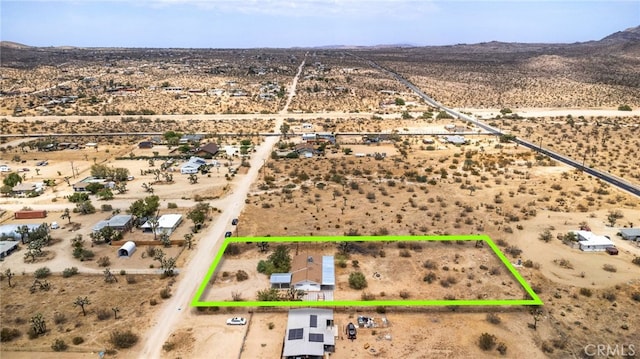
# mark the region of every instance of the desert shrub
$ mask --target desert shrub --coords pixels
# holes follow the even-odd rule
[[[604,270],[610,272],[617,272],[617,268],[614,266],[610,264],[604,264],[603,267]]]
[[[368,301],[375,300],[376,298],[374,294],[364,291],[361,295],[361,299],[364,301]]]
[[[425,260],[427,261],[423,262],[423,267],[427,269],[431,269],[432,270],[437,268],[437,264],[435,261],[431,260]]]
[[[160,291],[160,297],[163,299],[167,299],[171,297],[171,293],[170,288],[166,287]]]
[[[65,268],[62,273],[62,276],[65,278],[71,277],[72,276],[78,274],[78,270],[77,267],[73,267],[69,268]]]
[[[126,270],[122,269],[121,269],[119,273],[121,276],[127,275],[126,274]]]
[[[158,304],[157,299],[153,298],[151,300],[150,298],[149,304],[152,306],[154,306]]]
[[[367,282],[365,276],[360,272],[352,272],[349,276],[349,286],[353,289],[357,289],[357,290],[366,288],[367,286]]]
[[[423,277],[423,281],[424,281],[430,284],[434,281],[436,280],[436,274],[433,272],[429,272]]]
[[[102,308],[97,310],[97,319],[101,321],[109,319],[111,316],[111,311],[110,311],[106,309]]]
[[[408,299],[410,297],[410,293],[408,291],[404,290],[402,292],[401,290],[399,294],[402,299]]]
[[[404,249],[399,252],[400,257],[404,257],[405,258],[411,257],[411,254],[409,250],[405,249]]]
[[[126,282],[129,284],[134,284],[138,281],[136,281],[136,277],[132,275],[127,275],[126,278]]]
[[[534,265],[533,261],[529,259],[527,260],[526,260],[522,263],[524,267],[528,268],[532,268]]]
[[[640,266],[640,257],[637,257],[636,255],[632,261],[632,263]]]
[[[482,265],[482,264],[478,267],[482,270],[487,270],[489,269],[486,265]]]
[[[72,343],[75,345],[79,345],[83,343],[84,341],[83,337],[77,336],[72,339]]]
[[[110,265],[110,260],[108,256],[102,256],[104,257],[100,257],[97,261],[97,264],[102,267],[106,267]]]
[[[38,268],[34,273],[35,278],[40,279],[45,278],[49,276],[51,272],[49,268],[47,267],[40,267],[42,268]]]
[[[225,252],[223,252],[227,255],[231,255],[232,256],[240,254],[240,248],[237,244],[233,243],[230,243],[225,250]]]
[[[19,337],[21,334],[19,330],[14,328],[9,328],[5,327],[0,330],[0,342],[7,342]]]
[[[504,239],[500,238],[495,241],[496,244],[502,247],[506,247],[508,244]]]
[[[381,314],[387,313],[386,312],[386,308],[383,306],[380,306],[376,307],[376,313]]]
[[[635,292],[631,294],[631,298],[635,301],[640,302],[640,292]]]
[[[487,333],[482,333],[479,338],[479,340],[478,344],[481,349],[485,351],[486,351],[490,350],[494,348],[496,344],[496,338],[494,335]]]
[[[579,291],[580,294],[586,297],[591,297],[592,295],[593,294],[591,289],[587,288],[581,288]]]
[[[104,212],[110,212],[114,209],[113,208],[111,204],[102,204],[101,207],[101,211]]]
[[[173,342],[168,341],[164,343],[162,347],[164,351],[169,352],[176,348],[174,347],[176,346],[174,342]]]
[[[499,275],[501,272],[499,267],[492,267],[489,272],[492,275]]]
[[[241,281],[247,280],[249,277],[246,271],[242,270],[238,270],[236,274],[236,280],[240,282]]]
[[[177,204],[173,202],[169,202],[168,204],[167,202],[167,208],[170,209],[174,209],[178,208]]]
[[[522,250],[515,246],[508,246],[505,251],[509,254],[510,254],[514,257],[518,257],[522,252]]]
[[[489,323],[493,324],[497,324],[496,325],[501,323],[501,319],[497,314],[493,313],[488,313],[486,317],[486,319]]]
[[[113,346],[120,349],[124,349],[129,348],[136,344],[138,340],[138,336],[130,330],[122,331],[116,330],[111,333],[110,337],[110,341]]]
[[[545,229],[539,236],[538,238],[543,241],[548,242],[553,238],[551,231],[549,229]]]
[[[620,105],[618,108],[619,111],[632,111],[632,108],[628,105],[624,104],[626,105]]]
[[[603,298],[611,302],[614,302],[616,299],[617,298],[615,293],[611,291],[606,291],[608,292],[603,293]]]
[[[57,325],[66,323],[67,319],[65,314],[64,313],[56,312],[53,316],[54,323]]]
[[[56,352],[65,351],[68,347],[68,345],[61,339],[56,339],[51,346],[52,350]]]
[[[269,330],[271,330],[275,328],[275,324],[273,322],[269,322],[268,325],[267,324]]]
[[[502,342],[500,342],[497,347],[496,349],[502,356],[506,355],[507,351],[507,346]]]

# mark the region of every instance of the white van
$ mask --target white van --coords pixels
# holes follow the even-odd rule
[[[56,222],[52,222],[50,226],[51,229],[57,229],[59,228],[59,224]]]

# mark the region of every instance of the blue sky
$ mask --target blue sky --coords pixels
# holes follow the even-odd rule
[[[389,44],[442,45],[491,41],[566,43],[599,39],[614,32],[640,25],[640,0],[612,1],[554,1],[550,0],[528,1],[517,0],[505,1],[367,0],[132,0],[96,1],[92,0],[58,1],[34,0],[0,0],[0,39],[35,46],[132,47],[231,48],[315,46],[334,45],[368,45]]]

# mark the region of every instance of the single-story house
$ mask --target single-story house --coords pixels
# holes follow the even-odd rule
[[[19,241],[0,241],[0,258],[4,258],[10,254],[18,247]]]
[[[195,143],[196,144],[200,143],[203,137],[203,135],[197,134],[184,134],[179,140],[179,144]]]
[[[74,184],[72,186],[75,192],[86,192],[87,190],[86,188],[89,184],[94,183],[99,183],[104,185],[105,187],[112,188],[115,183],[108,185],[106,179],[96,178],[89,176]]]
[[[317,256],[302,254],[294,257],[292,261],[291,272],[291,286],[298,290],[309,291],[333,290],[335,286],[335,269],[333,256]]]
[[[169,236],[178,226],[182,220],[182,214],[166,214],[161,216],[157,219],[158,223],[156,230],[156,234],[161,234],[166,232]],[[139,228],[142,228],[144,232],[152,232],[152,227],[148,220]]]
[[[289,312],[284,344],[282,355],[282,359],[293,359],[301,358],[320,359],[325,358],[326,353],[331,353],[335,352],[335,338],[337,337],[338,331],[333,319],[333,311],[329,309],[301,308],[303,309],[291,309]]]
[[[132,228],[133,224],[133,216],[131,215],[119,214],[121,215],[116,215],[106,220],[99,221],[93,228],[93,232],[97,232],[106,227],[110,227],[115,230],[123,232]]]
[[[310,143],[300,143],[295,146],[295,152],[297,152],[300,156],[307,157],[311,157],[317,152],[314,148],[314,146]]]
[[[181,173],[184,174],[193,174],[198,173],[200,166],[205,165],[206,165],[206,161],[202,158],[198,157],[191,157],[188,162],[187,162],[181,166]]]
[[[24,183],[19,183],[12,188],[12,191],[13,195],[23,195],[27,194],[31,192],[34,192],[38,194],[42,193],[44,190],[44,184],[40,182],[41,183],[34,183],[22,182]]]
[[[143,141],[139,143],[138,146],[141,149],[148,149],[153,148],[154,144],[152,141]]]
[[[444,140],[449,143],[456,145],[462,145],[467,143],[467,141],[463,136],[455,135],[446,135],[448,136],[443,136]]]
[[[218,145],[214,143],[209,143],[203,146],[202,146],[195,151],[196,156],[198,156],[210,158],[214,156],[218,153],[219,149]]]
[[[126,241],[118,250],[118,257],[131,257],[131,255],[135,252],[136,248],[136,246],[135,242],[131,241]]]
[[[578,242],[581,250],[586,251],[604,251],[608,248],[615,247],[614,243],[608,238],[604,236],[597,235],[592,232],[588,231],[578,230],[580,231],[574,231],[578,239]]]
[[[639,241],[640,241],[640,228],[621,228],[619,232],[622,238],[626,240]]]

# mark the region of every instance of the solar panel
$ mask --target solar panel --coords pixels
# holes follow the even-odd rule
[[[310,327],[315,328],[317,327],[317,315],[310,315]]]
[[[288,335],[288,340],[298,340],[303,338],[303,329],[301,328],[297,328],[293,329],[290,329]]]
[[[309,336],[309,342],[324,342],[324,335],[321,333],[310,333]]]

